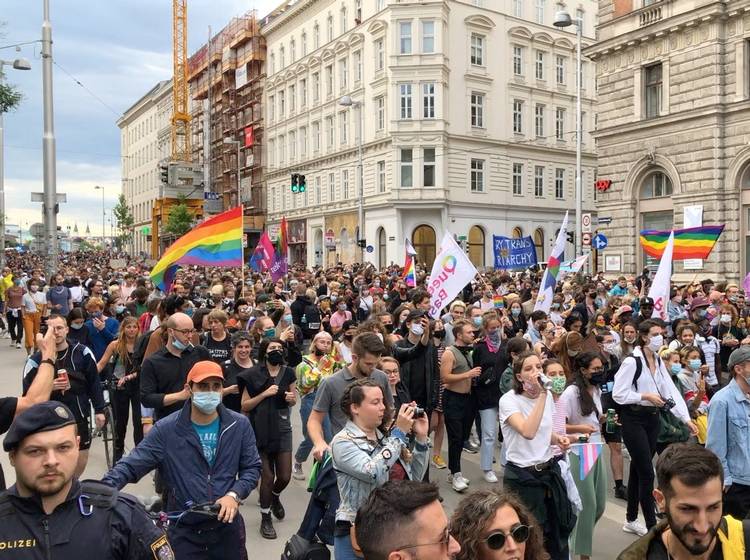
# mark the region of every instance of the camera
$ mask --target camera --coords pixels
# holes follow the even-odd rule
[[[664,403],[662,407],[662,410],[666,411],[670,411],[672,408],[676,406],[675,400],[670,397],[669,397],[667,398],[666,398]]]
[[[414,407],[414,411],[413,418],[420,418],[424,417],[426,413],[425,412],[424,408],[420,407]]]

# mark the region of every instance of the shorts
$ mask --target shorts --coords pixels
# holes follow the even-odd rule
[[[84,419],[84,420],[76,422],[78,434],[80,441],[79,448],[81,451],[90,449],[92,439],[91,434],[90,424],[88,419]]]
[[[610,443],[622,443],[622,439],[621,426],[616,425],[613,433],[607,433],[606,429],[601,432],[605,442],[609,444]]]

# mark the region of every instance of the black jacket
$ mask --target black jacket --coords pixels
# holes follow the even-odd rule
[[[431,412],[437,405],[440,378],[437,352],[431,341],[426,346],[419,342],[415,345],[410,344],[409,339],[405,338],[398,341],[393,348],[395,358],[399,361],[401,382],[407,389],[412,386],[412,377],[416,375],[424,377],[426,385],[425,389],[426,401],[422,402],[417,401],[417,404]],[[424,363],[425,372],[415,372],[413,368]],[[416,397],[413,391],[409,390],[412,399]],[[415,359],[423,355],[422,361]]]
[[[478,410],[484,410],[498,407],[501,395],[500,386],[500,378],[504,370],[501,363],[504,357],[503,352],[499,350],[494,354],[490,350],[484,340],[475,345],[473,356],[473,362],[475,366],[480,366],[482,371],[475,384],[472,388],[472,393],[475,398]]]
[[[306,295],[304,296],[299,296],[291,303],[290,308],[291,313],[293,322],[296,326],[301,327],[302,325],[301,320],[304,314],[305,308],[313,303],[309,299]]]

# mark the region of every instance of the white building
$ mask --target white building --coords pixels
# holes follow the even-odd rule
[[[155,200],[159,199],[161,182],[158,166],[160,162],[169,157],[170,145],[170,121],[172,113],[172,84],[170,80],[160,82],[127,110],[117,122],[121,135],[122,187],[125,198],[134,218],[134,228],[133,249],[135,254],[150,253],[150,243],[152,210]]]
[[[304,261],[308,266],[360,259],[356,245],[359,108],[342,106],[339,101],[344,94],[363,105],[364,237],[373,250],[364,256],[378,267],[403,260],[405,236],[411,238],[421,260],[430,264],[445,230],[466,239],[470,256],[477,266],[493,266],[492,235],[532,235],[539,260],[545,259],[566,209],[574,209],[575,161],[575,29],[561,30],[551,26],[556,9],[564,7],[584,20],[585,45],[593,42],[597,3],[593,0],[565,4],[546,0],[400,0],[301,0],[283,5],[268,17],[262,30],[267,40],[267,79],[264,102],[268,222],[272,224],[287,216],[293,261]],[[584,209],[593,209],[595,164],[590,131],[593,127],[594,70],[590,62],[583,63],[583,161]],[[307,187],[305,194],[291,193],[290,174],[304,174]]]

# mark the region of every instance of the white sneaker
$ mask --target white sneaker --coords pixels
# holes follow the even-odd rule
[[[466,480],[462,477],[461,473],[456,473],[456,475],[452,477],[452,486],[453,490],[460,493],[465,491],[468,487]]]
[[[301,464],[295,462],[293,465],[293,471],[292,475],[295,480],[305,480],[305,475]]]
[[[495,472],[491,470],[489,471],[485,471],[484,473],[484,477],[485,481],[489,483],[493,483],[493,484],[498,482],[498,479]]]
[[[646,527],[642,523],[637,520],[631,522],[627,522],[624,524],[622,529],[624,532],[634,534],[640,537],[646,535],[648,531]]]

